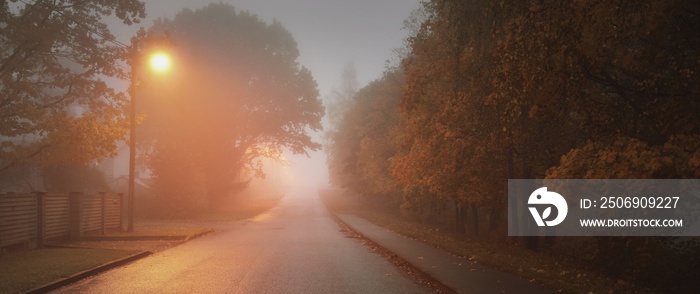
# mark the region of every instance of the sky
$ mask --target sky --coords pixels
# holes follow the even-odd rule
[[[381,76],[385,69],[387,62],[395,56],[392,49],[401,48],[408,31],[402,29],[403,22],[419,4],[419,0],[233,0],[226,1],[194,0],[146,0],[147,19],[134,27],[115,29],[115,34],[120,41],[127,42],[139,26],[150,27],[153,21],[159,18],[172,18],[185,7],[195,10],[211,3],[228,3],[240,11],[246,10],[268,23],[276,19],[291,33],[297,42],[300,53],[299,63],[312,71],[323,99],[341,84],[341,69],[346,63],[351,63],[356,67],[358,80],[361,86]],[[288,155],[291,165],[285,173],[291,174],[297,184],[319,186],[326,185],[328,176],[323,151],[310,153],[310,157]],[[320,142],[321,135],[315,133],[314,137]]]

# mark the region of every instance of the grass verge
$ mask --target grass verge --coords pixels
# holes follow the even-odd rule
[[[152,225],[146,224],[148,225],[139,226],[135,227],[133,232],[125,232],[118,230],[110,230],[106,232],[105,236],[132,237],[166,237],[189,236],[205,232],[211,230],[211,228],[198,226],[164,226]]]
[[[52,282],[59,279],[68,277],[76,273],[90,269],[106,263],[115,260],[137,253],[137,251],[123,250],[91,249],[63,248],[46,248],[35,250],[7,253],[0,256],[0,293],[18,293]]]
[[[419,223],[394,214],[379,210],[374,206],[364,204],[362,200],[349,195],[345,195],[339,190],[322,190],[318,193],[329,209],[336,213],[354,214],[397,233],[423,242],[467,258],[472,261],[498,270],[515,274],[532,282],[537,283],[561,293],[654,293],[654,291],[635,285],[623,280],[611,278],[599,273],[591,271],[558,259],[550,255],[533,252],[520,247],[486,239],[470,238],[464,235],[454,234],[443,229]]]

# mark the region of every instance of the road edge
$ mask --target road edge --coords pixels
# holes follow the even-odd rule
[[[458,292],[443,282],[431,275],[412,263],[368,237],[346,223],[327,207],[326,207],[332,218],[343,228],[353,233],[360,239],[370,244],[375,248],[381,251],[382,255],[386,257],[390,262],[399,267],[404,266],[408,268],[408,275],[417,275],[417,278],[428,282],[428,284],[437,290],[442,293],[457,294]]]
[[[33,288],[23,293],[27,294],[46,293],[69,285],[84,279],[110,270],[127,264],[153,254],[151,251],[142,251],[126,257],[108,262],[98,266],[72,275],[66,278],[59,279],[44,285]],[[160,240],[174,240],[183,241],[180,244],[206,235],[215,231],[216,230],[211,229],[196,234],[185,236],[178,236],[175,238],[157,239]],[[148,240],[155,240],[156,238],[152,236],[138,236],[124,239],[113,238],[115,240],[129,241]],[[60,248],[64,246],[56,246]],[[70,248],[70,246],[65,247]]]
[[[38,287],[29,290],[23,293],[27,294],[44,293],[58,289],[86,278],[132,262],[150,255],[153,253],[149,251],[143,251],[117,260],[115,260],[98,266],[72,275],[66,278],[63,278]]]

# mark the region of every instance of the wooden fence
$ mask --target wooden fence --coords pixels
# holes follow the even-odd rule
[[[122,210],[122,194],[113,195],[102,193],[95,195],[85,195],[81,193],[61,194],[48,194],[44,193],[22,194],[7,193],[9,194],[0,194],[0,253],[7,247],[22,246],[30,248],[42,247],[45,241],[61,239],[78,239],[86,232],[98,232],[104,234],[105,230],[115,228],[121,228]]]

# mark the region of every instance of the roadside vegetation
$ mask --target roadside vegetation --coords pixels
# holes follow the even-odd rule
[[[700,243],[697,238],[689,240],[655,237],[597,237],[581,238],[507,237],[507,179],[700,179],[700,34],[700,4],[696,1],[679,0],[623,1],[571,1],[499,2],[480,0],[427,0],[405,22],[410,34],[399,56],[401,62],[364,88],[353,88],[352,76],[343,71],[344,84],[328,104],[331,124],[325,140],[331,183],[361,197],[370,207],[378,207],[414,222],[444,230],[477,243],[528,249],[518,254],[536,253],[539,258],[566,261],[625,283],[636,283],[663,291],[688,291],[699,288]]]
[[[239,11],[230,4],[212,3],[197,9],[184,9],[172,17],[159,19],[146,29],[140,29],[126,45],[110,31],[118,27],[118,20],[126,26],[137,24],[146,16],[144,1],[128,0],[103,2],[83,1],[69,5],[60,5],[38,1],[0,1],[0,39],[4,40],[0,62],[0,192],[45,191],[49,193],[116,191],[126,191],[114,170],[113,162],[100,162],[117,154],[118,144],[135,127],[137,167],[151,175],[150,179],[137,178],[149,191],[148,207],[160,217],[183,218],[215,213],[247,189],[253,180],[264,178],[269,162],[284,163],[284,153],[303,154],[321,149],[308,133],[321,130],[321,119],[324,113],[316,82],[310,71],[298,62],[300,54],[293,35],[277,20],[268,22],[246,11]],[[142,65],[153,51],[167,51],[176,65],[170,71],[155,74]],[[113,81],[121,79],[130,84],[127,92],[112,88]],[[136,118],[136,127],[130,121],[131,114]],[[100,169],[107,171],[108,180]],[[135,100],[133,114],[130,106]]]
[[[132,255],[138,252],[130,250],[93,249],[79,248],[46,248],[42,249],[9,253],[0,255],[0,293],[16,293],[23,292],[95,267],[112,261]]]

